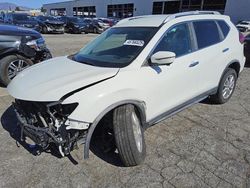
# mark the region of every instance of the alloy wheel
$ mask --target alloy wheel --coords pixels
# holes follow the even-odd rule
[[[8,68],[8,77],[10,80],[14,78],[16,75],[26,68],[29,67],[29,64],[24,60],[19,59],[19,60],[12,61],[9,65]]]
[[[228,99],[232,94],[235,86],[235,78],[232,74],[228,76],[225,81],[224,84],[223,88],[222,93],[224,99]]]
[[[142,152],[142,144],[143,146],[142,136],[141,125],[140,121],[135,112],[134,113],[133,111],[132,116],[133,132],[134,134],[136,145],[139,152]]]

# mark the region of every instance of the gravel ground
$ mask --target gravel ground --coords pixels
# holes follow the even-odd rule
[[[12,98],[7,93],[4,88],[0,88],[0,115],[1,119],[0,134],[0,187],[155,187],[181,187],[222,187],[229,188],[231,187],[250,188],[250,85],[250,68],[246,67],[240,77],[236,91],[230,102],[224,105],[220,105],[198,104],[154,126],[146,131],[147,156],[144,164],[140,166],[128,168],[123,167],[116,153],[110,154],[105,156],[93,148],[89,160],[82,160],[82,148],[73,152],[73,159],[65,158],[60,158],[53,153],[43,153],[38,156],[33,155],[30,149],[22,145],[18,147],[16,143],[16,138],[18,141],[19,130],[17,129],[15,116],[11,107]],[[91,34],[85,35],[46,35],[45,39],[54,56],[70,54],[75,52],[96,36]]]

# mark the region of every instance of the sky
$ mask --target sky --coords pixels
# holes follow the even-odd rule
[[[43,4],[50,3],[59,2],[66,1],[70,1],[68,0],[0,0],[0,2],[5,2],[17,4],[19,6],[23,6],[31,8],[41,8]]]

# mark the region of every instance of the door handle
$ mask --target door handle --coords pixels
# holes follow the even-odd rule
[[[192,63],[188,66],[190,67],[194,67],[198,65],[199,63],[199,61],[197,61]]]
[[[223,50],[223,54],[224,53],[230,50],[229,49],[229,48],[227,48]]]

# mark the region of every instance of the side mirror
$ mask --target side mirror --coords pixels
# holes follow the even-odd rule
[[[174,52],[166,51],[160,51],[156,53],[151,56],[151,62],[152,64],[165,65],[169,65],[173,63],[176,57],[176,54]]]

